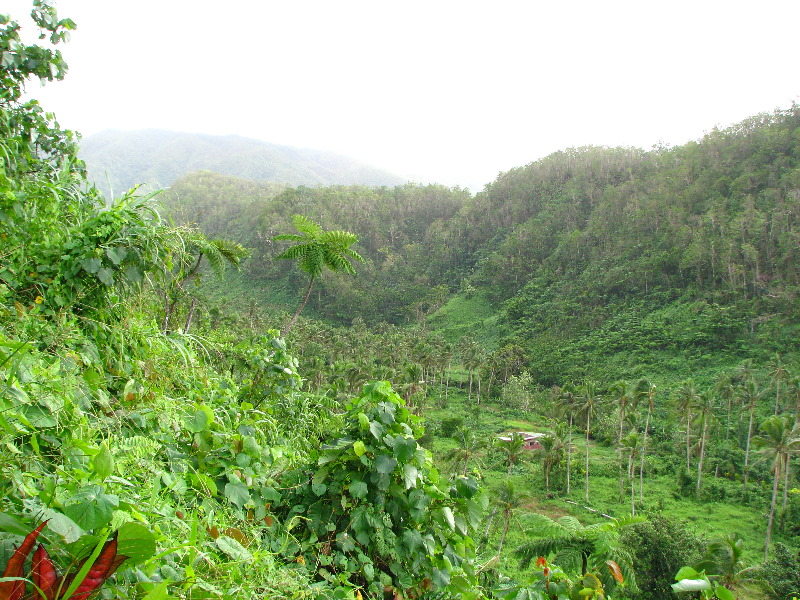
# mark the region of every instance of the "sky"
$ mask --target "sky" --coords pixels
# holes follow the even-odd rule
[[[800,20],[798,0],[635,0],[482,0],[390,0],[55,0],[60,17],[70,17],[79,26],[62,50],[71,70],[63,81],[27,89],[65,127],[87,136],[108,129],[154,128],[223,135],[234,134],[283,145],[334,151],[421,183],[435,182],[479,191],[504,171],[527,164],[562,149],[587,145],[652,147],[659,144],[680,145],[763,112],[788,107],[800,98],[800,72],[797,65],[797,24]],[[0,8],[28,28],[29,0],[3,0]]]

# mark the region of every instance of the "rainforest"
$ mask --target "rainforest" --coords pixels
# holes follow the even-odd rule
[[[35,22],[54,47],[25,42],[14,19],[0,16],[0,567],[0,600],[115,598],[141,599],[576,599],[657,600],[694,598],[790,600],[800,594],[800,108],[775,109],[681,146],[650,149],[591,147],[565,149],[501,174],[480,192],[439,185],[302,185],[203,171],[184,172],[164,191],[135,186],[114,198],[95,184],[76,135],[24,94],[26,83],[64,78],[67,66],[57,48],[75,26],[47,3],[34,3]]]

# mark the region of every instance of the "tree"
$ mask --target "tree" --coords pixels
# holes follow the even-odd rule
[[[687,381],[682,384],[677,392],[677,407],[680,414],[685,415],[686,423],[686,471],[688,474],[691,470],[690,462],[692,409],[695,405],[699,397],[695,389],[693,382]]]
[[[602,400],[595,383],[591,382],[587,382],[580,388],[579,397],[582,404],[580,411],[586,416],[586,446],[585,469],[585,499],[588,504],[589,501],[589,474],[590,452],[590,441],[591,419],[594,411]]]
[[[276,241],[290,241],[296,243],[274,257],[278,259],[296,260],[299,267],[310,279],[304,296],[297,310],[283,331],[282,336],[286,336],[292,328],[309,298],[313,284],[326,268],[335,273],[342,272],[354,275],[355,270],[349,259],[365,262],[363,257],[349,247],[359,240],[355,234],[344,231],[325,231],[318,225],[303,215],[295,215],[292,222],[300,234],[283,234],[272,237]]]
[[[242,260],[249,255],[249,251],[236,242],[222,239],[209,239],[199,231],[192,229],[181,229],[176,232],[181,243],[175,260],[163,293],[165,302],[164,317],[162,323],[162,330],[165,334],[170,328],[170,321],[187,283],[199,277],[201,264],[205,258],[216,275],[220,276],[228,264],[238,269]],[[184,333],[190,329],[196,299],[193,299],[184,327]]]
[[[507,465],[507,476],[510,476],[513,466],[519,462],[523,458],[525,451],[525,441],[524,436],[514,431],[510,436],[497,438],[494,445],[500,450],[504,458],[504,461]]]
[[[747,488],[748,476],[749,472],[751,443],[755,408],[758,401],[764,394],[758,390],[756,382],[752,379],[747,379],[741,391],[741,398],[743,402],[747,407],[749,415],[745,454],[745,460],[743,472],[743,493]]]
[[[553,468],[560,463],[564,455],[566,444],[564,437],[563,424],[559,424],[561,430],[554,434],[549,434],[539,438],[539,442],[541,447],[537,452],[538,457],[542,463],[542,467],[545,478],[546,493],[550,493],[550,478]]]
[[[485,441],[477,436],[472,429],[462,425],[458,427],[452,437],[459,445],[445,453],[444,459],[455,467],[455,470],[461,472],[462,476],[466,477],[470,460],[476,457],[487,445]]]
[[[780,388],[781,382],[790,378],[791,374],[784,363],[782,362],[780,354],[777,352],[768,365],[769,371],[769,375],[776,388],[776,398],[774,414],[778,415],[780,411]]]
[[[646,454],[650,420],[654,409],[654,400],[657,387],[647,380],[643,379],[637,383],[636,392],[642,399],[646,398],[647,402],[648,410],[643,437],[642,449],[640,459],[639,481],[640,501],[643,500],[643,473]]]
[[[571,468],[572,438],[574,417],[580,411],[580,402],[577,391],[572,384],[566,384],[561,388],[557,403],[562,413],[568,416],[568,428],[567,455],[566,490],[568,497],[570,493]]]
[[[760,428],[762,435],[758,441],[764,447],[760,452],[764,458],[771,463],[771,470],[774,474],[772,495],[766,537],[764,562],[769,559],[769,548],[774,521],[778,490],[783,466],[788,462],[788,457],[800,447],[800,429],[794,427],[790,417],[773,415],[762,422]]]
[[[703,465],[705,456],[707,436],[709,423],[712,417],[712,413],[716,399],[714,392],[710,389],[703,392],[697,396],[697,406],[700,412],[699,458],[697,472],[696,492],[699,496],[702,482]]]

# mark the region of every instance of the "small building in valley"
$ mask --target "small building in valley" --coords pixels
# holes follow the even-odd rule
[[[538,450],[542,448],[540,440],[548,434],[533,432],[514,432],[513,434],[505,436],[498,436],[498,439],[505,441],[511,441],[511,435],[521,436],[524,441],[524,448],[527,450]]]

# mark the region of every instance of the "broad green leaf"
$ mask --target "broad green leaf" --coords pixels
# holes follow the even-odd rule
[[[79,538],[85,534],[84,530],[71,519],[67,516],[54,510],[48,510],[45,516],[48,521],[48,528],[55,533],[62,536],[67,544],[75,543]]]
[[[734,594],[729,590],[723,586],[719,584],[715,584],[715,589],[714,587],[715,594],[719,600],[735,600]]]
[[[698,591],[711,589],[711,583],[706,579],[683,579],[672,585],[672,588],[677,592]]]
[[[118,266],[124,260],[127,255],[127,251],[124,247],[119,246],[115,247],[110,247],[106,249],[106,254],[113,263]]]
[[[368,491],[368,485],[364,482],[360,480],[354,480],[349,485],[349,489],[350,493],[353,497],[362,499],[367,497]]]
[[[104,284],[111,287],[114,283],[114,279],[113,277],[114,273],[110,268],[104,267],[98,270],[96,277]]]
[[[168,594],[168,589],[169,581],[162,581],[147,593],[141,600],[171,600],[174,598]]]
[[[415,455],[417,448],[417,441],[412,437],[404,437],[396,441],[393,448],[395,457],[401,462],[406,463]]]
[[[366,414],[359,412],[357,416],[361,430],[368,430],[370,425],[370,421]]]
[[[359,457],[366,453],[366,449],[365,445],[362,440],[358,440],[354,442],[353,447],[355,454]]]
[[[200,405],[194,413],[186,417],[185,422],[186,429],[193,433],[200,433],[208,428],[214,420],[214,413],[207,405]]]
[[[418,475],[418,469],[414,466],[410,464],[403,464],[403,477],[406,490],[416,486]]]
[[[327,485],[325,484],[312,484],[312,492],[317,496],[322,496],[327,490]]]
[[[244,483],[236,482],[226,482],[224,493],[227,499],[233,504],[241,508],[250,500],[250,493],[248,488]]]
[[[695,579],[700,577],[700,573],[693,568],[689,566],[682,566],[679,570],[675,577],[676,580],[691,579]]]
[[[114,509],[119,506],[118,496],[100,493],[94,494],[79,502],[67,505],[63,509],[63,513],[84,530],[92,530],[106,525],[110,523],[112,518]]]
[[[128,556],[129,560],[125,564],[131,566],[145,561],[155,555],[156,549],[155,535],[146,527],[140,524],[131,522],[121,526],[118,532],[118,554]]]
[[[218,548],[229,557],[234,560],[245,562],[251,562],[253,559],[253,554],[238,541],[230,537],[221,534],[215,541]]]
[[[396,405],[392,403],[388,402],[382,402],[378,404],[377,409],[378,417],[380,421],[387,425],[392,425],[395,421]]]
[[[450,529],[455,529],[455,523],[454,516],[452,510],[449,506],[441,507],[441,511],[445,518]]]
[[[397,460],[387,455],[380,455],[376,458],[375,467],[378,473],[385,474],[391,474],[394,470],[397,465]]]

